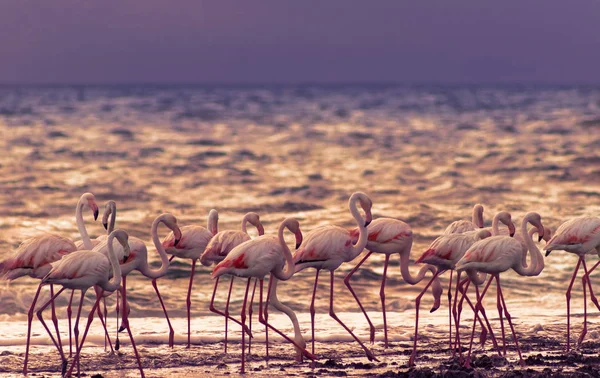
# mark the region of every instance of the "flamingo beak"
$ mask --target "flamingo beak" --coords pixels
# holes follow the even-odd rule
[[[367,227],[372,221],[372,215],[371,211],[367,211],[366,213],[365,226],[363,227]]]
[[[181,231],[178,226],[175,226],[174,230],[173,228],[174,238],[174,246],[178,246],[177,245],[180,241],[182,237],[182,235]]]
[[[259,236],[265,235],[264,234],[264,228],[262,224],[259,224],[257,227],[258,232]]]
[[[295,233],[296,241],[296,249],[298,249],[301,245],[303,240],[303,236],[300,230],[299,230]]]
[[[96,221],[98,217],[99,213],[99,211],[97,207],[94,211],[94,220]]]
[[[174,246],[175,246],[179,243],[180,239],[181,238],[176,238],[174,241]]]
[[[108,223],[107,222],[103,222],[103,225],[106,231],[108,228]]]
[[[545,256],[548,257],[551,252],[551,250],[547,250]]]
[[[543,239],[543,235],[539,235],[538,240],[538,242],[541,242]]]

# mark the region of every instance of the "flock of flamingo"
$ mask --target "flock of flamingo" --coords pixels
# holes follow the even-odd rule
[[[430,270],[432,277],[416,299],[416,317],[414,342],[409,364],[414,366],[417,348],[420,299],[431,286],[434,299],[433,311],[440,307],[442,291],[439,276],[450,270],[448,293],[449,347],[465,366],[469,366],[476,328],[480,326],[479,342],[483,345],[489,335],[498,355],[506,355],[505,317],[510,328],[519,360],[523,364],[515,329],[502,292],[500,273],[512,269],[522,276],[538,276],[544,268],[544,259],[534,240],[535,235],[546,241],[546,256],[556,249],[578,254],[579,259],[567,290],[567,351],[570,347],[570,295],[577,273],[582,265],[585,272],[582,281],[585,299],[586,287],[594,304],[600,309],[600,305],[593,293],[589,275],[600,262],[588,269],[585,254],[600,253],[600,217],[585,216],[572,219],[562,224],[553,235],[542,223],[540,215],[534,212],[526,213],[517,229],[508,212],[502,211],[494,216],[491,228],[484,228],[483,205],[474,205],[471,221],[462,220],[452,223],[415,262],[424,264],[415,277],[408,271],[413,235],[410,226],[402,221],[390,218],[371,219],[372,200],[365,194],[357,191],[349,198],[349,210],[358,227],[350,230],[332,225],[319,227],[303,235],[298,220],[287,218],[281,222],[276,236],[264,235],[264,229],[256,212],[243,217],[241,230],[218,231],[218,214],[214,209],[209,212],[207,229],[201,226],[179,227],[175,216],[165,213],[155,219],[151,228],[152,240],[161,259],[160,269],[152,269],[148,263],[147,247],[141,239],[130,237],[124,230],[114,229],[117,205],[112,201],[107,202],[102,221],[108,233],[92,240],[87,233],[83,218],[83,208],[89,207],[97,220],[99,211],[94,194],[84,193],[76,206],[76,221],[82,240],[77,243],[58,234],[44,233],[24,241],[10,258],[0,262],[0,275],[9,281],[26,275],[41,280],[28,313],[28,329],[23,374],[27,374],[31,329],[34,311],[62,357],[62,376],[71,376],[75,365],[80,375],[80,355],[91,323],[97,312],[112,350],[105,321],[106,305],[102,313],[100,300],[117,291],[117,314],[121,313],[120,331],[127,330],[140,372],[144,376],[142,365],[128,321],[129,309],[127,302],[126,276],[134,270],[151,279],[169,326],[169,347],[174,345],[174,332],[157,285],[157,279],[165,275],[174,256],[192,260],[187,300],[188,334],[187,347],[190,348],[190,314],[192,286],[197,260],[206,266],[216,264],[212,272],[215,284],[210,305],[211,311],[225,317],[225,353],[227,349],[228,319],[242,326],[241,372],[245,371],[246,338],[250,352],[252,336],[252,306],[257,285],[259,289],[259,322],[265,326],[267,360],[269,328],[294,345],[297,360],[316,359],[314,338],[315,301],[320,270],[330,271],[329,315],[349,333],[364,351],[369,360],[376,360],[375,354],[338,318],[334,310],[334,272],[342,263],[354,260],[366,248],[368,252],[343,281],[370,325],[370,343],[375,341],[375,328],[351,285],[351,277],[373,253],[385,254],[380,293],[383,317],[384,346],[389,347],[385,306],[385,283],[390,256],[399,253],[403,280],[412,285],[419,283]],[[310,308],[312,345],[309,353],[294,312],[277,298],[277,280],[289,280],[297,271],[314,267],[316,271]],[[69,356],[73,358],[70,366],[63,350],[54,301],[66,288],[71,290],[67,313],[69,320]],[[497,302],[502,343],[500,347],[482,303],[493,280],[496,284]],[[459,329],[461,312],[465,301],[474,312],[473,322],[467,357],[463,356]],[[230,315],[229,307],[234,276],[247,279],[240,320]],[[268,305],[288,315],[293,324],[295,336],[287,336],[268,322]],[[84,332],[80,337],[79,322],[86,291],[93,286],[97,298],[89,313]],[[231,276],[225,311],[215,308],[214,301],[220,278],[225,275]],[[72,302],[76,288],[81,292],[75,323],[71,328]],[[36,305],[42,286],[48,285],[51,298],[36,310]],[[50,305],[55,336],[43,319],[42,313]],[[285,243],[285,231],[293,232],[296,242],[294,253]],[[172,231],[161,242],[158,233],[160,222]],[[259,236],[252,240],[246,231],[248,222],[257,228]],[[586,332],[587,303],[584,299],[584,328],[578,342],[582,342]],[[470,283],[475,287],[475,302],[468,296]],[[264,298],[264,280],[268,274],[269,280]],[[452,277],[455,270],[456,277],[454,290]],[[118,332],[114,348],[119,348]],[[54,284],[63,286],[55,293]],[[75,356],[72,345],[73,337],[75,342]],[[461,280],[463,271],[467,277]]]

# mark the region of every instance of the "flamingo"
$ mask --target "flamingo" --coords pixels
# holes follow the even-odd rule
[[[598,302],[593,292],[589,276],[598,266],[597,262],[588,272],[585,260],[585,255],[590,254],[598,254],[600,257],[600,217],[587,216],[583,216],[566,221],[560,225],[553,237],[549,240],[544,248],[547,256],[554,250],[563,250],[578,255],[578,261],[574,271],[566,293],[567,307],[567,352],[570,348],[570,305],[571,291],[577,274],[582,264],[585,272],[582,279],[584,294],[584,327],[578,341],[579,345],[583,340],[587,332],[587,306],[585,289],[586,281],[589,288],[591,300],[600,309]]]
[[[52,269],[42,280],[43,284],[55,283],[64,286],[52,298],[37,311],[38,318],[42,319],[42,313],[51,301],[58,297],[63,290],[67,288],[81,290],[81,297],[74,329],[77,350],[74,359],[77,363],[78,377],[80,373],[80,354],[96,309],[102,296],[100,291],[114,291],[118,289],[121,281],[121,271],[118,258],[113,246],[113,241],[116,237],[123,249],[123,255],[126,259],[130,252],[128,242],[128,234],[122,230],[114,230],[107,239],[108,247],[108,259],[105,254],[95,251],[77,251],[52,264]],[[96,302],[89,313],[87,324],[80,343],[79,342],[79,329],[78,325],[86,292],[91,286],[96,286]],[[144,378],[142,365],[130,331],[130,337],[136,356],[141,375]],[[66,376],[70,376],[75,364],[71,364]]]
[[[484,209],[481,204],[476,204],[473,209],[471,221],[465,220],[459,220],[452,223],[445,229],[444,234],[448,234],[461,233],[475,230],[478,228],[483,228],[484,226],[483,215]]]
[[[77,227],[82,239],[75,242],[77,249],[82,249],[91,250],[97,242],[94,243],[90,238],[84,223],[83,218],[83,208],[86,204],[92,211],[94,216],[94,220],[97,220],[99,214],[99,210],[95,200],[95,196],[91,193],[84,193],[80,198],[77,205],[76,210],[76,217]]]
[[[503,306],[505,316],[510,326],[519,357],[520,365],[524,364],[510,315],[507,309],[501,287],[499,274],[512,268],[520,275],[527,276],[537,276],[543,268],[543,263],[539,263],[543,258],[539,250],[531,238],[524,238],[531,256],[531,264],[527,266],[523,265],[523,251],[521,242],[508,236],[493,236],[474,243],[456,264],[457,272],[466,271],[472,278],[477,271],[492,274],[477,302],[475,309],[476,314],[482,307],[482,301],[493,279],[496,279],[497,293],[497,305],[500,312]],[[528,235],[527,224],[529,223],[536,227],[539,235],[544,235],[540,214],[533,212],[526,214],[521,223],[521,235]],[[469,366],[475,328],[476,323],[474,318],[470,347],[465,366]],[[507,345],[503,332],[503,345]],[[503,330],[503,320],[500,316],[500,320]]]
[[[270,277],[265,308],[266,313],[272,291],[277,280],[289,280],[295,272],[293,257],[284,239],[284,232],[286,228],[295,235],[297,248],[302,242],[302,235],[298,221],[292,218],[286,218],[280,225],[278,231],[278,237],[264,235],[245,242],[236,247],[213,269],[212,276],[215,279],[225,274],[248,278],[241,314],[241,321],[245,326],[246,314],[246,307],[251,278],[259,279],[260,287],[259,321],[267,327],[278,333],[297,348],[298,354],[302,353],[308,358],[314,360],[315,356],[305,350],[301,333],[299,339],[293,340],[271,325],[263,316],[263,296],[264,276],[270,273]],[[245,332],[242,332],[242,351],[241,372],[245,373]],[[299,333],[295,333],[297,338]]]
[[[455,268],[455,264],[460,260],[471,245],[478,241],[491,236],[490,230],[480,229],[463,233],[445,234],[439,237],[432,242],[429,247],[419,258],[415,263],[424,263],[436,266],[438,270],[432,281],[449,269],[452,273]],[[457,303],[456,299],[453,306],[451,297],[452,285],[452,275],[449,281],[448,297],[449,311],[449,338],[450,349],[452,349],[452,317],[454,317],[456,332],[457,348],[460,353],[459,322],[459,315],[457,312]],[[417,321],[415,327],[415,334],[412,354],[409,360],[409,366],[413,366],[416,355],[416,349],[418,337],[418,316],[420,300],[426,289],[425,289],[417,296],[416,305]],[[482,327],[481,339],[483,343],[487,333],[486,328],[483,324],[481,319],[477,317]],[[456,288],[455,297],[458,298],[458,289],[460,281],[460,273],[458,273],[456,279]],[[484,311],[482,314],[489,329],[489,322]],[[468,298],[466,298],[468,303],[475,311],[474,307]],[[492,339],[495,347],[496,342],[492,332]]]
[[[44,233],[25,240],[17,249],[13,257],[0,262],[0,276],[8,280],[13,280],[23,276],[29,276],[33,278],[42,279],[51,269],[51,263],[59,260],[64,256],[77,250],[76,242],[57,234]],[[76,208],[76,222],[83,240],[89,240],[83,219],[83,207],[88,206],[93,212],[95,220],[98,215],[98,210],[93,193],[84,193],[79,199]],[[40,283],[29,309],[28,314],[28,327],[23,374],[26,375],[30,344],[31,328],[35,306],[42,287]],[[58,320],[55,309],[56,304],[52,303],[52,320],[56,333],[60,335],[58,328]],[[54,297],[54,287],[50,283],[50,295]],[[62,343],[59,335],[58,342],[62,350]],[[66,365],[66,358],[62,361]]]
[[[177,240],[174,234],[170,233],[162,240],[162,244],[167,254],[172,255],[169,261],[176,257],[190,259],[192,260],[192,265],[189,282],[187,300],[186,298],[187,312],[188,338],[187,348],[191,348],[191,293],[196,264],[211,238],[218,232],[218,211],[211,209],[208,216],[208,229],[201,226],[188,225],[181,228],[181,238]],[[169,346],[173,347],[174,341],[174,332],[169,322],[170,331],[169,342]],[[161,298],[161,305],[168,320],[168,314]],[[152,283],[157,293],[158,291],[156,280],[155,278]],[[179,243],[175,243],[176,239]]]
[[[157,251],[161,259],[161,266],[157,269],[152,269],[148,262],[148,253],[146,245],[141,239],[133,237],[129,237],[128,242],[128,247],[130,251],[127,257],[121,265],[122,281],[121,296],[123,312],[119,332],[125,329],[129,330],[127,297],[126,292],[127,287],[126,282],[127,275],[135,270],[139,271],[143,276],[154,280],[166,275],[170,264],[169,259],[158,235],[158,227],[162,223],[169,228],[174,236],[174,244],[177,245],[182,236],[182,232],[178,226],[176,217],[169,213],[165,213],[156,217],[153,222],[151,228],[151,237]],[[109,242],[108,239],[95,246],[94,251],[102,253],[106,255],[108,252]],[[170,329],[170,342],[174,334],[169,318],[167,316],[167,322]],[[162,298],[156,286],[155,289],[156,293],[162,306]],[[120,246],[116,253],[120,256],[123,252]],[[119,342],[117,338],[116,347],[119,350]]]
[[[363,307],[358,297],[350,285],[350,280],[353,275],[368,258],[373,252],[385,254],[385,260],[380,292],[384,326],[384,338],[385,348],[388,348],[388,338],[385,303],[385,285],[387,272],[390,256],[397,253],[400,255],[401,274],[405,282],[414,285],[422,281],[425,275],[429,269],[434,275],[436,271],[433,266],[426,266],[421,268],[416,276],[413,277],[410,273],[409,268],[410,253],[413,240],[413,234],[409,225],[402,221],[390,218],[377,218],[367,227],[368,235],[368,241],[366,245],[368,252],[364,257],[348,274],[343,281],[352,294],[357,303],[364,314],[370,327],[370,342],[373,343],[375,335],[375,328]],[[442,288],[437,279],[433,290],[434,298],[434,308],[430,311],[434,311],[439,307]],[[359,230],[355,229],[353,233],[358,234]]]
[[[221,231],[215,234],[206,247],[200,258],[201,265],[208,266],[223,260],[234,247],[251,239],[247,232],[247,223],[251,224],[257,228],[258,234],[260,236],[264,235],[264,228],[260,220],[259,215],[253,212],[246,213],[242,220],[241,231],[235,230],[229,230]],[[219,278],[216,279],[210,306],[210,311],[225,317],[225,339],[224,343],[225,353],[227,353],[228,325],[229,315],[229,305],[234,276],[231,277],[225,312],[222,312],[214,307],[214,301],[219,280]],[[252,299],[249,309],[249,318],[250,324],[249,331],[251,334],[252,304]],[[252,294],[252,298],[256,287],[256,280]],[[268,338],[267,336],[266,344],[268,348]],[[250,348],[251,338],[249,341],[249,354]],[[267,359],[268,357],[268,349],[267,350]]]
[[[368,232],[367,227],[372,221],[371,207],[373,202],[367,195],[361,192],[354,192],[349,199],[349,209],[358,226],[359,234],[357,241],[354,232],[334,225],[328,225],[317,228],[308,233],[300,248],[295,251],[294,258],[297,272],[310,267],[316,268],[316,273],[312,299],[310,308],[311,320],[312,351],[314,355],[314,323],[315,313],[314,304],[319,273],[322,268],[330,271],[330,304],[329,315],[339,323],[354,339],[361,346],[369,360],[377,360],[373,354],[336,315],[333,308],[334,278],[334,272],[342,263],[351,261],[357,257],[367,245],[368,239]],[[358,202],[365,212],[365,218],[362,217],[358,209]]]

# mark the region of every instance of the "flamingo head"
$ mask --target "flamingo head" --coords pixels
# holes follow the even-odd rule
[[[177,223],[177,220],[175,216],[171,214],[167,213],[166,213],[161,216],[162,218],[162,222],[173,232],[174,238],[174,247],[178,244],[182,237],[182,233]]]
[[[214,235],[218,233],[218,214],[217,210],[213,209],[211,209],[208,216],[208,228],[210,232]]]
[[[97,205],[96,203],[95,196],[91,193],[87,192],[82,195],[82,199],[86,199],[88,207],[92,210],[94,216],[94,220],[97,220],[99,214],[99,210]]]
[[[258,234],[260,236],[264,235],[264,228],[261,222],[260,223],[260,218],[258,214],[253,212],[249,212],[251,213],[246,214],[245,218],[246,218],[248,222],[257,228]]]
[[[116,205],[115,201],[111,200],[106,203],[105,208],[102,219],[102,222],[105,229],[108,230],[108,222],[110,215],[115,213],[116,211]]]
[[[365,212],[365,222],[364,227],[366,227],[371,223],[373,219],[371,210],[372,208],[372,200],[365,194],[361,192],[357,192],[353,194],[351,198],[355,196],[357,196],[361,207]]]
[[[299,223],[296,219],[292,218],[289,218],[284,221],[288,229],[295,234],[296,244],[296,249],[298,249],[302,243],[303,240],[303,236],[300,227]]]
[[[111,235],[118,240],[118,241],[123,247],[124,254],[123,255],[123,263],[126,262],[130,254],[131,253],[130,248],[128,241],[128,236],[127,232],[121,229],[117,229],[112,232]]]

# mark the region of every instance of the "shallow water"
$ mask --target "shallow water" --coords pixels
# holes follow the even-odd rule
[[[539,211],[545,225],[554,228],[573,216],[600,214],[600,89],[568,87],[408,87],[388,86],[280,87],[0,87],[0,128],[4,153],[0,155],[0,259],[7,258],[24,238],[46,230],[78,239],[73,212],[78,198],[84,191],[92,191],[100,204],[111,199],[118,201],[117,226],[148,242],[152,262],[160,261],[150,240],[150,223],[157,214],[168,211],[177,216],[180,225],[205,223],[210,208],[219,210],[219,229],[237,228],[246,211],[258,211],[267,233],[274,232],[282,218],[296,216],[304,233],[320,225],[332,223],[353,228],[353,220],[346,207],[351,192],[364,191],[374,200],[373,217],[394,217],[408,222],[414,231],[413,262],[454,219],[469,219],[473,203],[484,204],[486,225],[497,211],[508,210],[519,220],[527,211]],[[554,251],[546,260],[546,268],[539,277],[527,278],[511,273],[503,275],[507,303],[521,333],[543,324],[556,324],[556,337],[564,339],[565,290],[577,257]],[[0,319],[3,331],[0,350],[23,351],[27,309],[38,282],[25,278],[0,285]],[[142,345],[166,339],[166,325],[150,282],[135,272],[128,282],[132,326]],[[385,288],[391,339],[410,341],[415,298],[424,285],[407,286],[400,277],[397,257],[393,257]],[[193,336],[197,342],[215,342],[221,334],[222,320],[211,316],[208,307],[213,284],[207,268],[198,266],[192,298]],[[166,278],[159,280],[180,343],[185,339],[186,296],[190,261],[176,261]],[[372,256],[355,276],[353,285],[378,327],[377,338],[382,337],[379,292],[384,256]],[[315,271],[306,270],[279,286],[279,298],[298,312],[304,335],[310,337],[308,309]],[[368,340],[368,326],[341,280],[356,262],[342,265],[337,274],[335,308],[363,340]],[[320,278],[318,341],[350,340],[348,335],[328,316],[327,276]],[[446,331],[447,305],[430,315],[431,297],[425,296],[422,305],[422,335],[429,336]],[[232,313],[239,314],[244,286],[240,279],[232,296]],[[581,284],[578,279],[573,295],[573,312],[582,314]],[[84,214],[91,237],[101,235],[105,229]],[[42,328],[37,328],[34,344],[48,345]],[[590,321],[597,321],[598,311],[591,307]],[[217,305],[224,307],[225,294],[220,294]],[[590,339],[599,337],[592,324]],[[488,312],[496,312],[491,298]],[[85,304],[91,307],[91,293]]]

